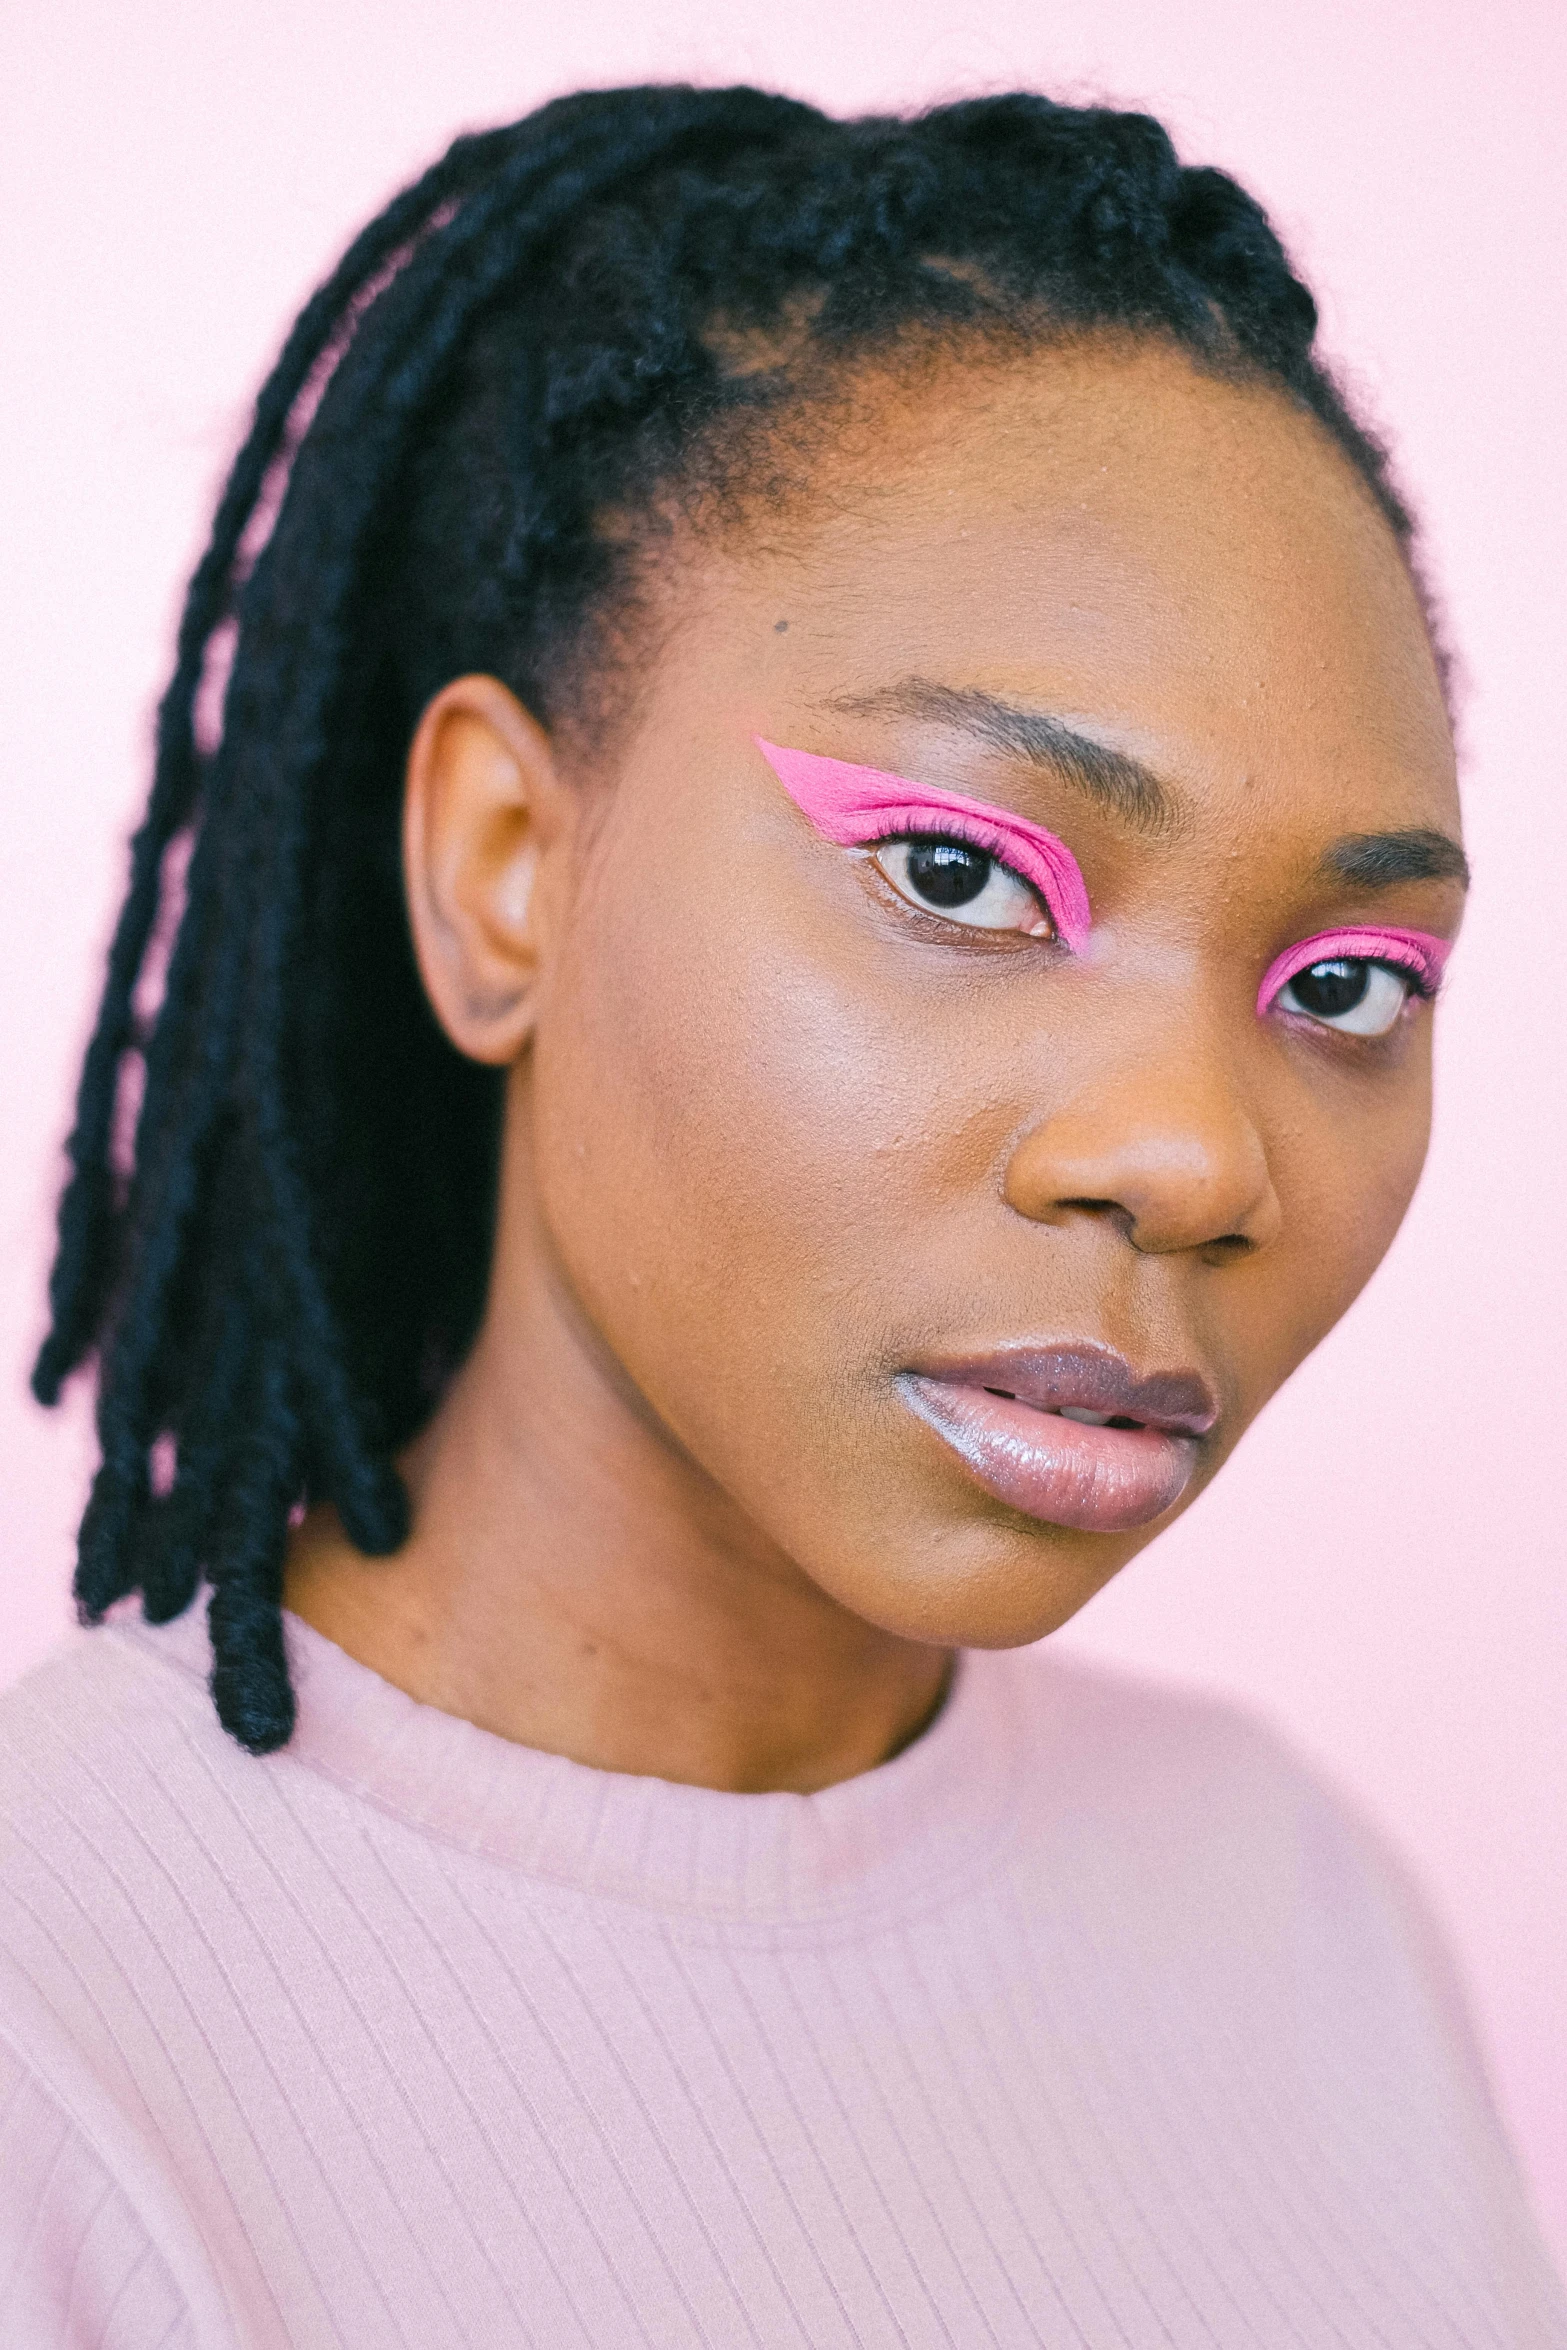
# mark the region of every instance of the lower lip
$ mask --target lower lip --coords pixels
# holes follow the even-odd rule
[[[1143,1526],[1173,1507],[1186,1490],[1197,1464],[1196,1439],[1153,1428],[1119,1429],[1070,1420],[979,1387],[908,1374],[903,1383],[915,1410],[955,1451],[983,1487],[1001,1502],[1037,1520],[1083,1531],[1113,1533]]]

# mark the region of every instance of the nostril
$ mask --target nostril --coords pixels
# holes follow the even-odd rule
[[[1077,1214],[1093,1217],[1114,1226],[1121,1235],[1134,1244],[1138,1219],[1136,1212],[1123,1201],[1109,1197],[1085,1197],[1066,1197],[1057,1203],[1057,1212],[1062,1215]]]

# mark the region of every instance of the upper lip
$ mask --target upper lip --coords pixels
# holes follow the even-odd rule
[[[1181,1369],[1136,1373],[1114,1349],[1084,1344],[1006,1348],[987,1355],[928,1362],[910,1367],[915,1377],[999,1391],[1046,1413],[1069,1407],[1126,1419],[1166,1432],[1197,1437],[1207,1434],[1217,1420],[1219,1407],[1207,1382],[1196,1371]]]

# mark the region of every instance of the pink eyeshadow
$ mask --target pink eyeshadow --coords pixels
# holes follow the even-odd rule
[[[1077,952],[1087,940],[1091,918],[1086,886],[1072,851],[1054,835],[1006,810],[883,771],[787,748],[754,736],[757,747],[795,803],[824,837],[842,846],[861,846],[907,833],[938,833],[963,839],[997,857],[1039,891],[1064,945]]]
[[[1265,1014],[1284,987],[1300,972],[1315,964],[1336,959],[1366,959],[1389,963],[1415,972],[1433,992],[1440,983],[1451,949],[1451,942],[1431,934],[1403,929],[1372,926],[1316,934],[1283,951],[1269,966],[1262,981],[1257,1000],[1258,1015]]]

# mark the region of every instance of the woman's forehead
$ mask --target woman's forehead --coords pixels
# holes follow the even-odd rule
[[[1141,765],[1182,805],[1252,789],[1315,805],[1333,832],[1457,826],[1452,736],[1429,632],[1401,547],[1354,471],[1315,421],[1272,391],[1199,375],[1179,353],[1120,351],[1053,354],[969,381],[958,366],[888,390],[880,433],[870,384],[809,498],[792,502],[778,529],[747,528],[709,555],[695,628],[678,630],[671,649],[689,687],[738,696],[775,735],[784,709],[875,708],[907,737],[930,732],[968,702],[1071,720]]]
[[[1215,657],[1231,646],[1307,658],[1376,636],[1381,657],[1425,636],[1403,551],[1363,483],[1321,426],[1272,387],[1200,375],[1182,354],[1154,350],[1049,354],[973,381],[960,365],[923,377],[916,397],[892,392],[883,410],[871,403],[821,462],[805,507],[802,547],[823,591],[855,599],[868,577],[896,597],[900,626],[921,602],[951,611],[955,592],[994,628],[1090,638],[1111,622],[1118,642],[1135,642],[1147,628],[1212,637]]]

